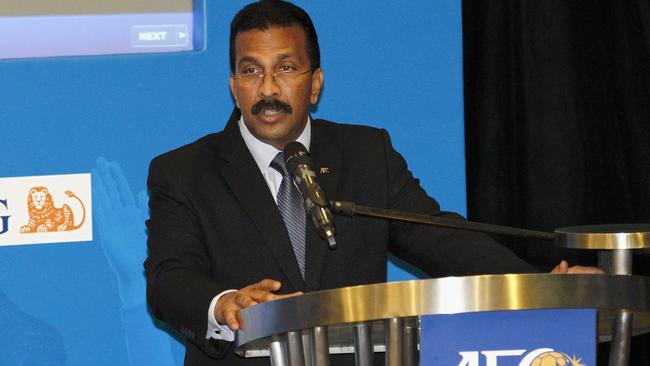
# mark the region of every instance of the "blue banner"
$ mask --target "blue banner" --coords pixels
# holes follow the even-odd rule
[[[154,321],[147,310],[142,262],[146,255],[146,234],[143,220],[148,217],[146,183],[148,165],[153,157],[222,129],[234,105],[228,88],[229,68],[229,25],[232,18],[249,1],[206,1],[206,47],[202,51],[128,55],[0,60],[0,178],[74,175],[92,173],[92,200],[64,184],[28,182],[10,195],[0,189],[0,235],[12,233],[50,239],[82,230],[20,234],[21,226],[29,226],[27,210],[30,189],[41,185],[53,194],[51,202],[58,211],[75,216],[66,222],[77,227],[83,216],[81,204],[64,193],[72,190],[92,213],[92,241],[62,241],[25,245],[0,244],[0,365],[32,364],[37,365],[182,365],[183,352],[182,337]],[[334,0],[325,2],[295,1],[312,15],[319,35],[326,86],[313,116],[341,122],[365,124],[388,129],[395,144],[429,193],[438,199],[445,210],[465,212],[465,177],[463,131],[461,5],[459,0],[417,0],[406,3]],[[156,42],[164,28],[137,35],[138,40]],[[391,265],[388,276],[392,280],[413,277]],[[129,45],[135,35],[126,27],[122,40]],[[101,48],[99,39],[90,43]]]

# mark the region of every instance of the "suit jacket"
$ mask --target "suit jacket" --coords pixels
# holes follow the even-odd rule
[[[268,364],[268,359],[247,360],[232,354],[230,342],[205,339],[208,308],[213,296],[227,289],[238,289],[268,277],[282,282],[280,293],[320,290],[386,281],[386,264],[389,251],[434,276],[519,272],[526,272],[534,269],[485,235],[448,229],[359,217],[336,217],[338,250],[330,250],[309,222],[307,228],[305,281],[301,276],[282,217],[259,169],[242,139],[237,124],[240,114],[235,109],[223,132],[208,135],[195,142],[155,158],[151,163],[148,182],[151,216],[147,223],[149,231],[149,256],[145,263],[148,301],[155,316],[181,332],[187,339],[186,365],[245,365]],[[313,120],[310,150],[318,175],[318,180],[330,199],[352,201],[361,205],[394,209],[462,219],[459,215],[440,211],[438,203],[426,194],[409,171],[403,158],[393,149],[387,131],[369,127],[338,124],[322,120]]]

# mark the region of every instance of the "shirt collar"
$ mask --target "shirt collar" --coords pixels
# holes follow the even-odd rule
[[[264,172],[269,167],[271,162],[280,150],[272,146],[257,139],[249,130],[245,124],[242,115],[238,122],[239,129],[242,137],[248,149],[251,153],[261,172]],[[303,131],[296,141],[302,143],[309,151],[311,136],[311,118],[308,116],[307,122]]]

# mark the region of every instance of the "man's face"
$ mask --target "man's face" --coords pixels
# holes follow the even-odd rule
[[[308,73],[311,67],[308,53],[305,32],[301,27],[293,25],[288,27],[271,27],[266,30],[253,30],[241,32],[235,38],[235,74],[230,79],[231,91],[242,113],[245,124],[253,135],[260,140],[281,150],[290,142],[295,141],[302,132],[306,123],[310,105],[317,103],[323,80],[323,74],[321,68]],[[235,78],[249,73],[264,73],[264,79],[255,78],[246,80]],[[297,72],[289,77],[278,77],[274,79],[271,75],[288,71]]]

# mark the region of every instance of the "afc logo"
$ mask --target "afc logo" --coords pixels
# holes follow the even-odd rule
[[[9,221],[10,215],[2,215],[4,216],[0,216],[0,235],[5,234],[9,229]],[[0,199],[0,208],[1,210],[4,206],[4,210],[8,210],[8,200],[6,199]]]
[[[556,351],[550,348],[538,348],[526,353],[525,349],[502,350],[478,351],[474,351],[458,352],[462,358],[458,366],[499,366],[499,360],[508,358],[508,365],[512,364],[512,357],[519,357],[523,356],[517,366],[587,366],[581,363],[581,359],[569,356],[565,353]],[[484,355],[484,363],[480,362],[482,357],[479,356]]]

